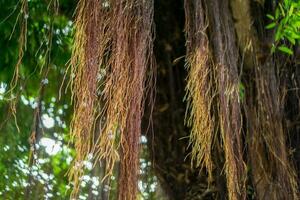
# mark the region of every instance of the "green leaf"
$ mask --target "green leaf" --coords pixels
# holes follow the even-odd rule
[[[272,54],[275,53],[276,49],[276,46],[273,44],[272,43],[271,52]]]
[[[273,15],[268,14],[266,15],[269,19],[274,20],[276,19],[272,16]]]
[[[279,4],[279,6],[282,16],[286,17],[285,16],[285,12],[281,4]]]
[[[300,39],[300,33],[294,32],[292,32],[291,35],[294,39]]]
[[[289,21],[289,17],[286,17],[282,19],[281,22],[282,24],[286,25]]]
[[[291,5],[290,9],[289,10],[288,16],[292,16],[293,14],[294,9],[294,5]]]
[[[281,29],[278,29],[276,32],[275,36],[275,40],[276,42],[282,38],[282,34]]]
[[[293,55],[293,51],[289,48],[283,45],[282,45],[278,47],[279,50],[287,54],[292,55]]]
[[[299,21],[295,21],[292,25],[296,28],[300,28],[300,18]]]
[[[286,36],[286,37],[294,46],[296,42],[294,38],[287,35]]]
[[[280,14],[280,12],[278,8],[277,8],[275,12],[275,19],[278,19]]]
[[[275,27],[276,25],[276,23],[274,22],[269,24],[266,26],[266,29],[271,29]]]

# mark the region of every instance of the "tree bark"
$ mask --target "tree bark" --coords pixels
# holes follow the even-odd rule
[[[225,199],[224,183],[224,176],[220,174],[220,183],[218,188],[214,185],[208,189],[207,178],[207,174],[204,172],[199,173],[199,169],[193,169],[189,155],[190,150],[189,143],[189,130],[185,127],[184,122],[186,105],[183,100],[185,95],[185,85],[186,71],[184,65],[184,56],[186,52],[185,46],[184,25],[184,10],[183,1],[173,0],[168,1],[156,1],[155,6],[155,18],[156,30],[155,53],[157,64],[156,98],[153,116],[153,126],[154,124],[153,135],[150,131],[147,135],[150,154],[152,158],[153,168],[162,188],[170,199],[178,200],[209,199],[215,199],[218,195],[220,199]],[[222,167],[219,167],[219,174]]]
[[[286,86],[282,85],[282,79],[278,75],[276,67],[283,64],[275,60],[270,61],[269,48],[273,37],[266,37],[264,26],[265,14],[275,8],[271,1],[262,1],[258,2],[230,0],[230,9],[224,15],[224,10],[220,11],[220,19],[228,22],[223,29],[226,39],[222,41],[211,42],[215,45],[224,45],[227,41],[226,47],[215,47],[215,51],[227,49],[229,55],[223,63],[237,66],[229,72],[231,76],[235,73],[233,80],[235,85],[239,84],[238,80],[240,75],[246,90],[245,102],[241,104],[243,119],[239,125],[232,122],[232,126],[241,127],[246,134],[233,139],[226,135],[224,140],[233,141],[232,145],[237,156],[236,164],[241,166],[244,158],[251,169],[248,173],[247,189],[255,188],[253,193],[247,194],[247,198],[264,199],[268,198],[281,199],[285,198],[296,199],[293,183],[294,179],[293,172],[287,172],[286,168],[293,170],[293,166],[290,162],[289,148],[297,146],[299,139],[296,133],[300,133],[299,114],[299,92],[288,92],[284,102],[293,102],[293,106],[284,104],[279,101],[283,94],[280,89],[296,88],[299,84],[299,70],[286,69],[294,78],[283,78]],[[184,125],[185,112],[186,106],[184,102],[186,72],[184,68],[185,43],[183,31],[184,27],[184,18],[183,1],[170,0],[155,2],[156,39],[155,44],[155,54],[158,66],[156,92],[156,101],[153,114],[154,124],[153,134],[147,134],[149,148],[153,163],[154,170],[162,187],[170,199],[228,199],[226,180],[223,170],[225,156],[223,151],[220,147],[216,147],[213,154],[215,165],[214,174],[216,178],[209,187],[206,172],[193,169],[189,155],[189,131]],[[272,143],[276,154],[286,163],[288,167],[282,166],[279,160],[274,160],[275,169],[268,164],[272,149],[266,149],[265,146],[268,142],[260,127],[276,123],[271,132],[273,138]],[[257,102],[257,94],[267,103],[271,99],[271,107],[266,107],[269,112],[263,118],[259,118],[258,111],[261,102]],[[230,198],[245,199],[245,187],[240,179],[240,191],[236,191],[237,195]],[[270,176],[274,183],[284,183],[285,193],[279,188],[270,183]],[[293,155],[299,168],[299,148],[297,148]],[[269,177],[263,176],[268,165],[272,171]],[[216,10],[210,9],[208,14],[215,18]],[[210,32],[209,36],[212,41],[218,39]],[[241,170],[238,174],[246,176],[245,171]],[[223,10],[226,2],[215,1],[221,3]],[[262,122],[267,119],[267,115],[271,117],[268,122]],[[287,141],[286,133],[292,138]],[[219,60],[224,59],[220,53]],[[208,26],[215,26],[211,22]],[[206,1],[207,5],[213,2]],[[239,115],[237,110],[235,117]],[[231,38],[237,36],[236,40]],[[294,106],[296,111],[292,112]],[[224,70],[220,75],[225,74]],[[232,120],[232,115],[228,121]]]

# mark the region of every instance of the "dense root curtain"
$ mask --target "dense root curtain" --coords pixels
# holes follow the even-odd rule
[[[246,199],[246,166],[243,157],[242,132],[242,126],[241,103],[239,93],[239,88],[240,80],[238,70],[238,62],[239,57],[232,17],[230,13],[229,4],[227,0],[213,0],[208,2],[208,10],[210,17],[210,22],[211,40],[213,48],[219,97],[219,115],[220,129],[222,137],[225,156],[225,165],[227,184],[228,196],[230,200],[241,200]]]
[[[257,99],[253,102],[249,101],[249,111],[248,115],[249,125],[249,151],[250,163],[252,167],[252,174],[258,200],[268,198],[276,200],[285,199],[289,199],[294,200],[299,199],[298,194],[298,187],[296,173],[294,168],[290,160],[286,139],[287,131],[284,129],[283,116],[282,93],[280,93],[278,80],[275,74],[274,64],[271,60],[261,66],[257,65],[255,69],[255,84],[257,95]]]
[[[152,66],[152,31],[153,5],[153,1],[133,0],[124,0],[117,3],[116,6],[118,7],[114,15],[116,24],[114,31],[115,42],[113,45],[112,55],[115,55],[112,65],[112,73],[104,91],[108,96],[107,103],[109,116],[113,117],[119,114],[119,129],[121,133],[120,138],[121,149],[120,160],[120,171],[118,184],[119,186],[118,195],[118,199],[131,200],[136,199],[139,168],[139,145],[141,130],[141,120],[143,112],[144,102],[144,93],[146,80],[147,66]],[[119,104],[122,110],[115,109],[116,104]],[[154,70],[150,68],[150,74]]]
[[[211,156],[214,136],[215,133],[220,133],[221,135],[225,159],[225,169],[227,182],[228,196],[230,200],[239,200],[246,199],[246,170],[242,150],[242,125],[241,104],[239,94],[239,85],[238,62],[239,58],[232,18],[230,13],[228,1],[213,0],[209,1],[194,0],[192,1],[186,1],[186,23],[187,45],[187,61],[188,67],[187,92],[190,111],[190,119],[187,123],[192,126],[191,135],[191,141],[193,145],[192,152],[192,156],[196,160],[196,164],[207,169],[209,176],[212,176],[213,165]],[[213,101],[213,91],[217,91],[217,113],[212,112],[211,102]],[[214,116],[218,119],[218,125],[220,129],[215,129]],[[207,35],[209,35],[212,52],[210,55]],[[214,64],[209,65],[208,60],[209,54]]]
[[[213,154],[221,154],[214,149],[214,144],[223,149],[220,157],[224,156],[224,166],[229,200],[246,200],[246,183],[247,175],[244,156],[250,158],[249,166],[251,170],[254,185],[259,199],[269,198],[278,199],[298,199],[295,171],[289,161],[286,142],[281,101],[283,97],[279,90],[279,82],[273,61],[263,64],[256,60],[255,47],[247,54],[252,61],[247,60],[246,65],[252,65],[255,81],[249,81],[251,91],[246,91],[247,102],[245,114],[246,123],[242,123],[242,103],[240,97],[240,72],[238,66],[242,64],[238,49],[245,47],[248,41],[254,43],[258,40],[241,40],[240,28],[234,29],[235,25],[228,0],[185,0],[186,24],[186,44],[187,48],[186,65],[188,72],[186,89],[187,93],[188,110],[187,123],[191,128],[192,157],[198,167],[206,169],[210,181],[221,174],[215,174]],[[84,172],[83,162],[91,155],[97,160],[106,160],[106,179],[113,173],[115,162],[120,160],[118,199],[132,200],[136,199],[139,168],[138,162],[140,134],[148,72],[153,73],[152,65],[153,31],[153,0],[79,0],[76,12],[75,29],[75,40],[71,65],[71,84],[75,109],[71,129],[77,154],[70,175],[75,187],[71,196],[76,198],[80,190],[80,179]],[[243,137],[242,130],[247,129],[248,137]],[[242,45],[237,44],[242,41],[247,41]],[[244,142],[243,138],[251,138]],[[244,127],[247,123],[249,127]]]
[[[139,145],[141,130],[141,119],[143,114],[144,96],[147,80],[146,75],[148,71],[152,74],[152,37],[153,1],[133,0],[113,0],[109,1],[95,0],[79,0],[75,24],[75,41],[71,64],[72,88],[75,107],[71,130],[75,145],[76,157],[70,175],[75,185],[72,196],[76,197],[79,191],[80,177],[84,174],[83,161],[87,159],[88,155],[92,155],[97,160],[106,160],[106,178],[112,175],[115,162],[120,159],[119,190],[118,198],[127,200],[136,199],[137,192]],[[95,130],[101,130],[98,139],[93,143]],[[97,129],[95,121],[100,121]]]
[[[243,54],[244,61],[245,75],[244,79],[247,91],[246,92],[245,105],[247,125],[247,144],[249,163],[251,173],[251,177],[257,199],[299,199],[297,179],[295,170],[290,158],[287,139],[288,131],[284,122],[284,106],[286,86],[282,81],[280,70],[286,67],[283,60],[274,59],[269,50],[262,48],[262,44],[274,37],[270,32],[266,33],[265,32],[258,34],[258,29],[256,30],[253,24],[254,19],[257,18],[254,14],[258,14],[259,10],[255,10],[251,14],[251,0],[242,1],[236,0],[230,1],[235,24],[236,31],[239,41],[240,50]],[[264,19],[257,19],[262,22]],[[263,54],[265,59],[261,59]]]
[[[202,0],[185,0],[185,9],[186,23],[185,27],[187,52],[186,61],[186,65],[188,72],[187,83],[186,87],[187,93],[186,99],[188,103],[187,114],[187,125],[191,127],[190,140],[192,147],[192,161],[196,163],[196,167],[204,168],[208,171],[209,181],[211,181],[213,168],[212,155],[212,150],[214,134],[214,123],[211,109],[213,97],[212,90],[213,90],[212,77],[213,72],[211,63],[209,63],[209,47],[208,38],[206,33],[208,25],[208,21],[205,17],[205,8]]]
[[[284,122],[284,109],[283,105],[286,88],[280,85],[280,77],[278,67],[281,62],[270,57],[265,61],[261,62],[258,55],[262,50],[259,44],[260,40],[251,21],[252,17],[250,11],[250,1],[198,0],[189,1],[185,0],[186,23],[187,67],[188,72],[187,83],[187,95],[189,116],[187,124],[191,126],[192,158],[200,168],[206,168],[210,176],[220,176],[220,174],[213,174],[214,165],[212,158],[214,140],[220,132],[222,141],[225,160],[225,170],[228,194],[228,199],[246,199],[246,187],[247,175],[251,175],[251,179],[257,199],[298,199],[298,186],[295,170],[290,160],[286,137],[287,133]],[[246,85],[246,101],[244,105],[241,101],[239,88],[243,74],[238,65],[243,65],[253,76],[245,75]],[[249,158],[248,166],[251,172],[247,174],[244,158]],[[242,123],[242,109],[245,105],[245,115],[246,123]],[[247,130],[247,136],[242,136],[242,130]],[[213,60],[214,64],[210,66],[209,60]],[[214,91],[217,91],[217,97],[213,97]],[[214,106],[210,105],[213,100]]]
[[[101,36],[105,36],[104,24],[105,20],[103,14],[103,9],[100,4],[101,0],[80,0],[77,7],[75,25],[75,36],[71,62],[71,84],[74,103],[74,112],[71,127],[71,135],[74,140],[76,155],[73,166],[70,172],[70,177],[74,184],[74,187],[72,197],[76,198],[80,188],[80,179],[84,172],[83,162],[92,151],[92,135],[94,131],[94,124],[97,108],[97,93],[98,81],[97,77],[100,69],[100,58],[103,53],[104,44],[99,45],[105,38],[100,39]]]

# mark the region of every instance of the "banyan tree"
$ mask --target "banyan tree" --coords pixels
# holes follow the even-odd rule
[[[163,0],[78,0],[71,16],[74,31],[70,59],[64,67],[63,78],[58,97],[69,93],[73,108],[70,126],[70,145],[74,146],[75,155],[68,173],[69,181],[72,185],[71,199],[78,199],[81,191],[81,181],[85,173],[84,162],[92,157],[93,167],[97,167],[101,163],[101,184],[110,185],[111,176],[117,177],[117,194],[109,197],[109,193],[92,199],[107,199],[132,200],[139,199],[139,191],[138,184],[140,171],[141,137],[146,137],[149,157],[153,173],[157,178],[165,198],[177,200],[216,199],[243,200],[250,199],[295,200],[299,199],[300,139],[300,99],[299,88],[300,80],[299,61],[300,3],[295,0]],[[30,6],[32,2],[28,0],[20,0],[19,52],[8,95],[22,95],[16,89],[21,83],[22,64],[29,44],[27,28],[30,24]],[[59,1],[50,1],[46,12],[51,12],[61,16],[66,9],[60,8]],[[33,128],[30,141],[33,145],[31,150],[34,158],[35,147],[34,143],[39,140],[38,129]],[[18,118],[18,109],[14,101],[9,100],[9,109],[14,118]],[[41,109],[38,105],[35,110],[33,127],[38,127]],[[42,78],[52,73],[46,63],[39,74]],[[48,89],[41,84],[38,101],[42,101],[43,91]],[[49,52],[45,62],[50,63],[51,57]]]

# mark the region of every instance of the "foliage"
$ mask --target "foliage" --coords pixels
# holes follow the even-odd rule
[[[275,35],[274,42],[272,49],[272,53],[277,49],[284,53],[289,55],[293,55],[293,47],[299,45],[300,37],[300,1],[296,0],[285,0],[281,3],[279,3],[273,15],[267,13],[267,17],[271,20],[271,23],[266,26],[266,29],[275,29]]]

